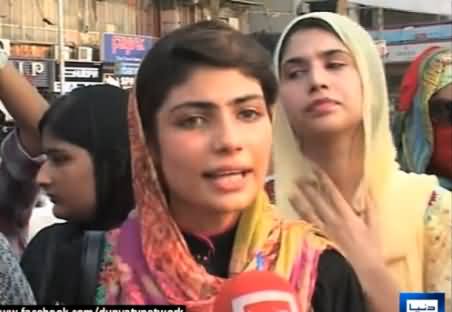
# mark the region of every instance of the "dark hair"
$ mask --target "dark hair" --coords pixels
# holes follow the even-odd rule
[[[280,33],[270,33],[265,31],[261,31],[259,32],[255,32],[250,34],[250,36],[260,44],[272,55],[274,54],[275,50],[278,40],[281,35]]]
[[[92,158],[94,165],[94,173],[96,185],[96,207],[95,218],[83,226],[94,229],[107,229],[119,225],[127,216],[134,204],[131,177],[131,170],[128,133],[127,114],[127,105],[128,95],[127,91],[108,85],[97,85],[79,88],[55,100],[40,121],[39,128],[41,132],[49,132],[52,136],[83,148],[88,151]]]
[[[301,20],[290,28],[290,29],[285,36],[280,49],[278,57],[278,63],[280,68],[282,57],[286,50],[292,35],[300,31],[305,30],[311,29],[315,28],[324,30],[336,36],[342,41],[339,37],[334,29],[328,23],[323,20],[316,18],[307,18]],[[279,71],[281,68],[276,69]]]
[[[147,137],[156,135],[155,117],[171,89],[187,80],[190,74],[197,68],[204,65],[222,68],[236,68],[246,75],[259,81],[262,88],[267,106],[271,105],[275,102],[277,94],[277,82],[271,66],[271,58],[268,52],[250,37],[241,33],[222,22],[216,21],[205,21],[186,26],[176,30],[158,41],[148,53],[142,63],[137,76],[136,89],[138,106],[143,128]]]

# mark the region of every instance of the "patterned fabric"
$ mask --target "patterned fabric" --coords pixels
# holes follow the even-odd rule
[[[415,79],[416,84],[408,88],[402,85],[401,96],[401,102],[398,107],[393,127],[394,129],[394,135],[398,150],[398,158],[402,168],[410,172],[421,173],[425,173],[430,163],[433,150],[434,138],[432,124],[429,112],[429,101],[433,94],[452,82],[452,50],[443,48],[431,48],[419,56],[415,61],[411,70],[407,71],[404,77],[405,85]],[[452,191],[452,181],[444,177],[440,177],[440,183],[444,187]]]
[[[0,233],[0,305],[24,305],[35,304],[35,300],[30,287],[25,277],[22,272],[17,259],[13,253],[5,236]]]
[[[0,150],[0,230],[8,239],[13,249],[17,254],[21,254],[27,240],[27,228],[32,209],[39,189],[34,180],[42,162],[42,157],[30,158],[20,144],[19,139],[16,131],[12,131],[3,141]]]
[[[433,192],[425,216],[425,237],[424,237],[426,249],[424,254],[426,264],[425,281],[425,290],[429,292],[445,292],[447,297],[446,304],[446,311],[451,311],[452,307],[451,293],[452,283],[451,269],[452,267],[452,259],[450,256],[452,253],[452,238],[449,231],[452,227],[452,215],[450,207],[452,207],[452,202],[444,189],[438,189]]]
[[[137,208],[120,228],[109,232],[106,259],[101,274],[101,285],[97,293],[98,304],[106,303],[147,304],[185,304],[189,311],[212,311],[212,305],[216,295],[223,284],[224,279],[211,275],[194,260],[179,229],[167,210],[166,201],[163,195],[152,160],[145,145],[145,141],[138,113],[135,95],[131,94],[129,105],[129,132],[131,144],[133,183]],[[230,265],[230,277],[242,272],[256,269],[256,256],[258,252],[264,259],[263,269],[273,271],[290,281],[295,263],[300,265],[294,285],[298,291],[303,310],[308,312],[317,274],[317,265],[320,253],[330,244],[317,235],[311,226],[301,221],[286,223],[275,217],[265,194],[261,192],[257,197],[253,205],[244,212],[239,222]]]

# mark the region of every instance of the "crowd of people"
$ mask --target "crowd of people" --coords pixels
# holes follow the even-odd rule
[[[102,85],[79,88],[48,104],[0,53],[0,98],[15,121],[15,128],[5,138],[1,146],[0,189],[0,250],[8,250],[0,258],[0,304],[142,304],[185,305],[188,311],[215,311],[217,297],[235,276],[254,271],[269,271],[287,281],[297,302],[297,311],[398,311],[400,291],[445,292],[447,308],[451,308],[451,270],[452,90],[452,50],[432,47],[413,62],[404,78],[395,123],[391,125],[384,65],[373,40],[362,27],[345,16],[323,12],[303,15],[291,21],[273,46],[262,47],[258,37],[247,36],[219,21],[205,21],[179,28],[159,40],[142,61],[134,88],[126,91],[114,86]],[[41,188],[52,199],[54,216],[67,222],[47,226],[27,243],[27,232],[31,211]]]

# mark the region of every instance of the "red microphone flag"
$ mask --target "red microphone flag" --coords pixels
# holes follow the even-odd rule
[[[263,271],[252,271],[242,273],[237,276],[226,281],[223,288],[219,293],[215,301],[213,311],[218,312],[300,312],[299,304],[295,290],[288,282],[274,273]]]

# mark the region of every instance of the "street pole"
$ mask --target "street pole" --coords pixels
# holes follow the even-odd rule
[[[348,9],[347,11],[348,5],[348,1],[346,0],[337,0],[337,3],[336,12],[339,14],[347,16],[348,14]]]
[[[64,94],[65,74],[64,46],[65,42],[64,41],[64,0],[58,0],[58,40],[59,62],[60,67],[59,65],[60,87],[60,94],[62,95]]]
[[[382,8],[377,8],[377,21],[378,35],[380,40],[383,40],[384,22],[384,9]]]

